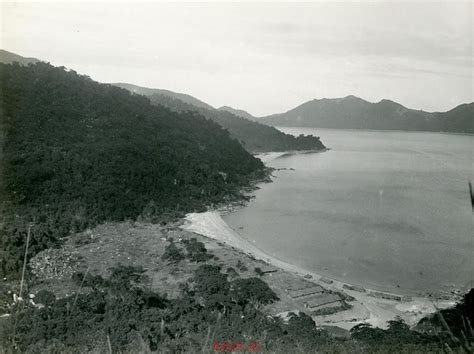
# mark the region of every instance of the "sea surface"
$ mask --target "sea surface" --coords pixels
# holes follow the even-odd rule
[[[319,129],[315,128],[278,128],[293,135],[308,134],[318,135],[330,151],[319,153],[284,155],[273,159],[268,155],[268,165],[282,170],[274,172],[273,183],[262,184],[249,205],[224,217],[225,221],[239,234],[269,254],[308,270],[339,280],[375,289],[406,294],[421,294],[471,286],[474,279],[474,238],[473,219],[468,186],[469,179],[474,182],[473,161],[474,136],[433,133]]]

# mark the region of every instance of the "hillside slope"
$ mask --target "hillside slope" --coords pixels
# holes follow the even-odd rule
[[[231,113],[239,117],[241,117],[250,120],[256,121],[258,118],[252,115],[246,111],[245,110],[237,109],[234,108],[229,106],[222,106],[217,109],[221,111],[226,111]]]
[[[214,109],[212,106],[190,95],[181,93],[174,92],[169,90],[161,89],[155,89],[143,87],[131,84],[123,83],[113,83],[112,85],[126,89],[132,92],[137,94],[146,96],[150,96],[155,94],[168,96],[182,101],[188,104],[201,108]]]
[[[390,100],[383,100],[374,104],[353,96],[337,99],[322,99],[309,101],[285,113],[276,114],[260,118],[258,122],[278,126],[292,126],[349,129],[369,129],[392,130],[425,131],[453,132],[464,133],[474,133],[474,103],[461,105],[448,112],[439,112],[431,113],[423,111],[410,109]]]
[[[39,59],[33,58],[24,57],[8,51],[1,49],[0,50],[0,63],[9,64],[14,63],[12,62],[17,62],[22,65],[34,64],[41,61]]]
[[[435,113],[438,119],[439,123],[438,122],[440,131],[453,132],[459,132],[474,133],[474,102],[469,104],[463,104],[456,107],[449,111],[441,113]]]
[[[228,133],[217,124],[192,112],[178,113],[152,105],[146,97],[131,94],[127,91],[110,85],[100,84],[76,73],[42,63],[28,66],[0,64],[0,123],[5,134],[1,179],[5,188],[1,199],[10,201],[12,206],[2,217],[2,246],[1,267],[3,272],[18,270],[19,255],[23,252],[27,223],[33,222],[33,235],[29,250],[30,254],[51,246],[70,232],[80,230],[106,220],[134,219],[140,215],[151,217],[168,213],[178,214],[201,209],[206,205],[239,195],[239,190],[254,177],[263,175],[263,164],[245,151],[237,141],[230,138]]]
[[[284,151],[291,150],[320,150],[325,148],[318,137],[310,136],[302,136],[296,137],[282,132],[272,127],[237,116],[232,113],[225,110],[210,109],[185,102],[180,99],[162,92],[152,89],[140,88],[140,90],[132,89],[132,92],[138,92],[148,96],[152,104],[164,106],[176,112],[195,111],[207,118],[217,123],[229,131],[230,135],[239,141],[246,150],[252,152]],[[134,88],[137,86],[131,85],[117,84],[121,87],[130,87]]]

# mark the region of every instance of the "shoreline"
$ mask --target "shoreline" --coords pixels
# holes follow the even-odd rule
[[[433,131],[419,130],[421,131],[414,130],[410,130],[388,129],[379,129],[357,128],[335,128],[323,127],[301,126],[289,126],[280,125],[276,126],[272,126],[279,130],[279,128],[288,128],[307,129],[305,128],[314,129],[340,130],[347,131],[357,131],[380,132],[389,132],[412,133],[425,133],[446,134],[451,135],[470,136],[474,136],[474,133],[456,132]]]
[[[423,317],[440,309],[452,306],[456,303],[450,300],[436,300],[425,297],[413,297],[408,299],[399,294],[388,292],[381,292],[374,289],[365,288],[365,292],[348,289],[352,284],[336,280],[302,268],[270,255],[241,236],[223,220],[219,211],[215,210],[201,213],[193,213],[187,214],[180,228],[223,243],[237,249],[243,254],[263,261],[272,266],[293,274],[329,290],[345,293],[354,298],[351,309],[335,313],[330,315],[314,316],[315,322],[319,325],[330,325],[348,329],[360,323],[368,323],[376,327],[386,328],[387,322],[399,316],[410,326],[414,325]],[[391,300],[373,296],[374,294],[383,294],[400,298],[406,301]],[[354,285],[354,289],[359,288]],[[327,282],[328,278],[331,283]]]
[[[259,158],[265,165],[271,160],[273,160],[282,157],[295,155],[300,154],[314,154],[326,152],[332,150],[329,148],[325,147],[325,148],[317,150],[292,150],[277,152],[261,152],[253,154],[255,158],[256,157]]]

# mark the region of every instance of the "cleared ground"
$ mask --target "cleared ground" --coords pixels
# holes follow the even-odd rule
[[[205,263],[220,265],[225,273],[231,267],[243,278],[258,277],[255,268],[266,269],[267,264],[218,241],[179,229],[177,224],[166,227],[141,223],[106,223],[91,230],[71,236],[60,250],[48,250],[37,255],[30,263],[32,268],[38,277],[38,281],[28,292],[35,293],[42,289],[53,290],[58,297],[70,295],[78,292],[78,286],[74,284],[70,278],[74,272],[85,272],[106,277],[110,274],[110,269],[119,265],[128,266],[140,266],[144,268],[149,279],[149,287],[169,297],[178,297],[180,290],[180,285],[188,282],[194,271],[201,263],[192,262],[187,259],[173,265],[161,258],[172,239],[178,247],[184,249],[183,240],[194,238],[204,243],[209,253],[217,257]],[[313,309],[309,309],[305,306],[311,299],[312,294],[292,299],[289,293],[292,289],[313,288],[314,284],[295,274],[279,270],[263,275],[262,279],[271,287],[281,300],[267,306],[263,309],[273,315],[290,311],[304,311],[310,314]],[[340,307],[340,303],[335,303],[333,307]]]

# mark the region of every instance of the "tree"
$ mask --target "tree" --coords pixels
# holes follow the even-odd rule
[[[243,262],[239,259],[236,266],[237,266],[237,268],[241,271],[247,271],[248,269]]]
[[[221,266],[209,265],[205,264],[198,267],[196,270],[192,281],[194,285],[194,289],[197,294],[203,298],[207,307],[214,307],[221,308],[230,303],[231,299],[228,295],[230,288],[230,284],[227,279],[227,275],[222,273],[221,272]]]
[[[362,323],[355,326],[350,330],[352,338],[361,341],[371,343],[378,343],[382,342],[385,338],[386,334],[384,330],[379,328],[373,328],[371,324],[366,323]]]
[[[273,302],[279,300],[279,299],[274,292],[265,282],[258,278],[248,278],[246,279],[239,279],[235,280],[231,283],[232,289],[232,296],[236,301],[239,305],[244,305],[249,302],[254,302],[260,304],[268,304]]]
[[[184,259],[185,257],[182,251],[177,247],[173,241],[171,241],[171,242],[165,249],[165,251],[162,257],[163,260],[167,260],[171,263],[177,263]]]
[[[410,329],[409,327],[400,316],[396,316],[394,320],[387,321],[388,325],[388,332],[395,334],[400,333],[405,333],[409,331]]]
[[[192,261],[197,262],[204,262],[212,258],[213,258],[213,256],[208,254],[204,244],[201,242],[196,240],[196,238],[191,238],[190,240],[186,240],[185,242],[185,246],[187,253],[188,258]]]
[[[238,273],[237,272],[234,268],[230,267],[228,267],[226,271],[226,272],[231,278],[238,277]]]

